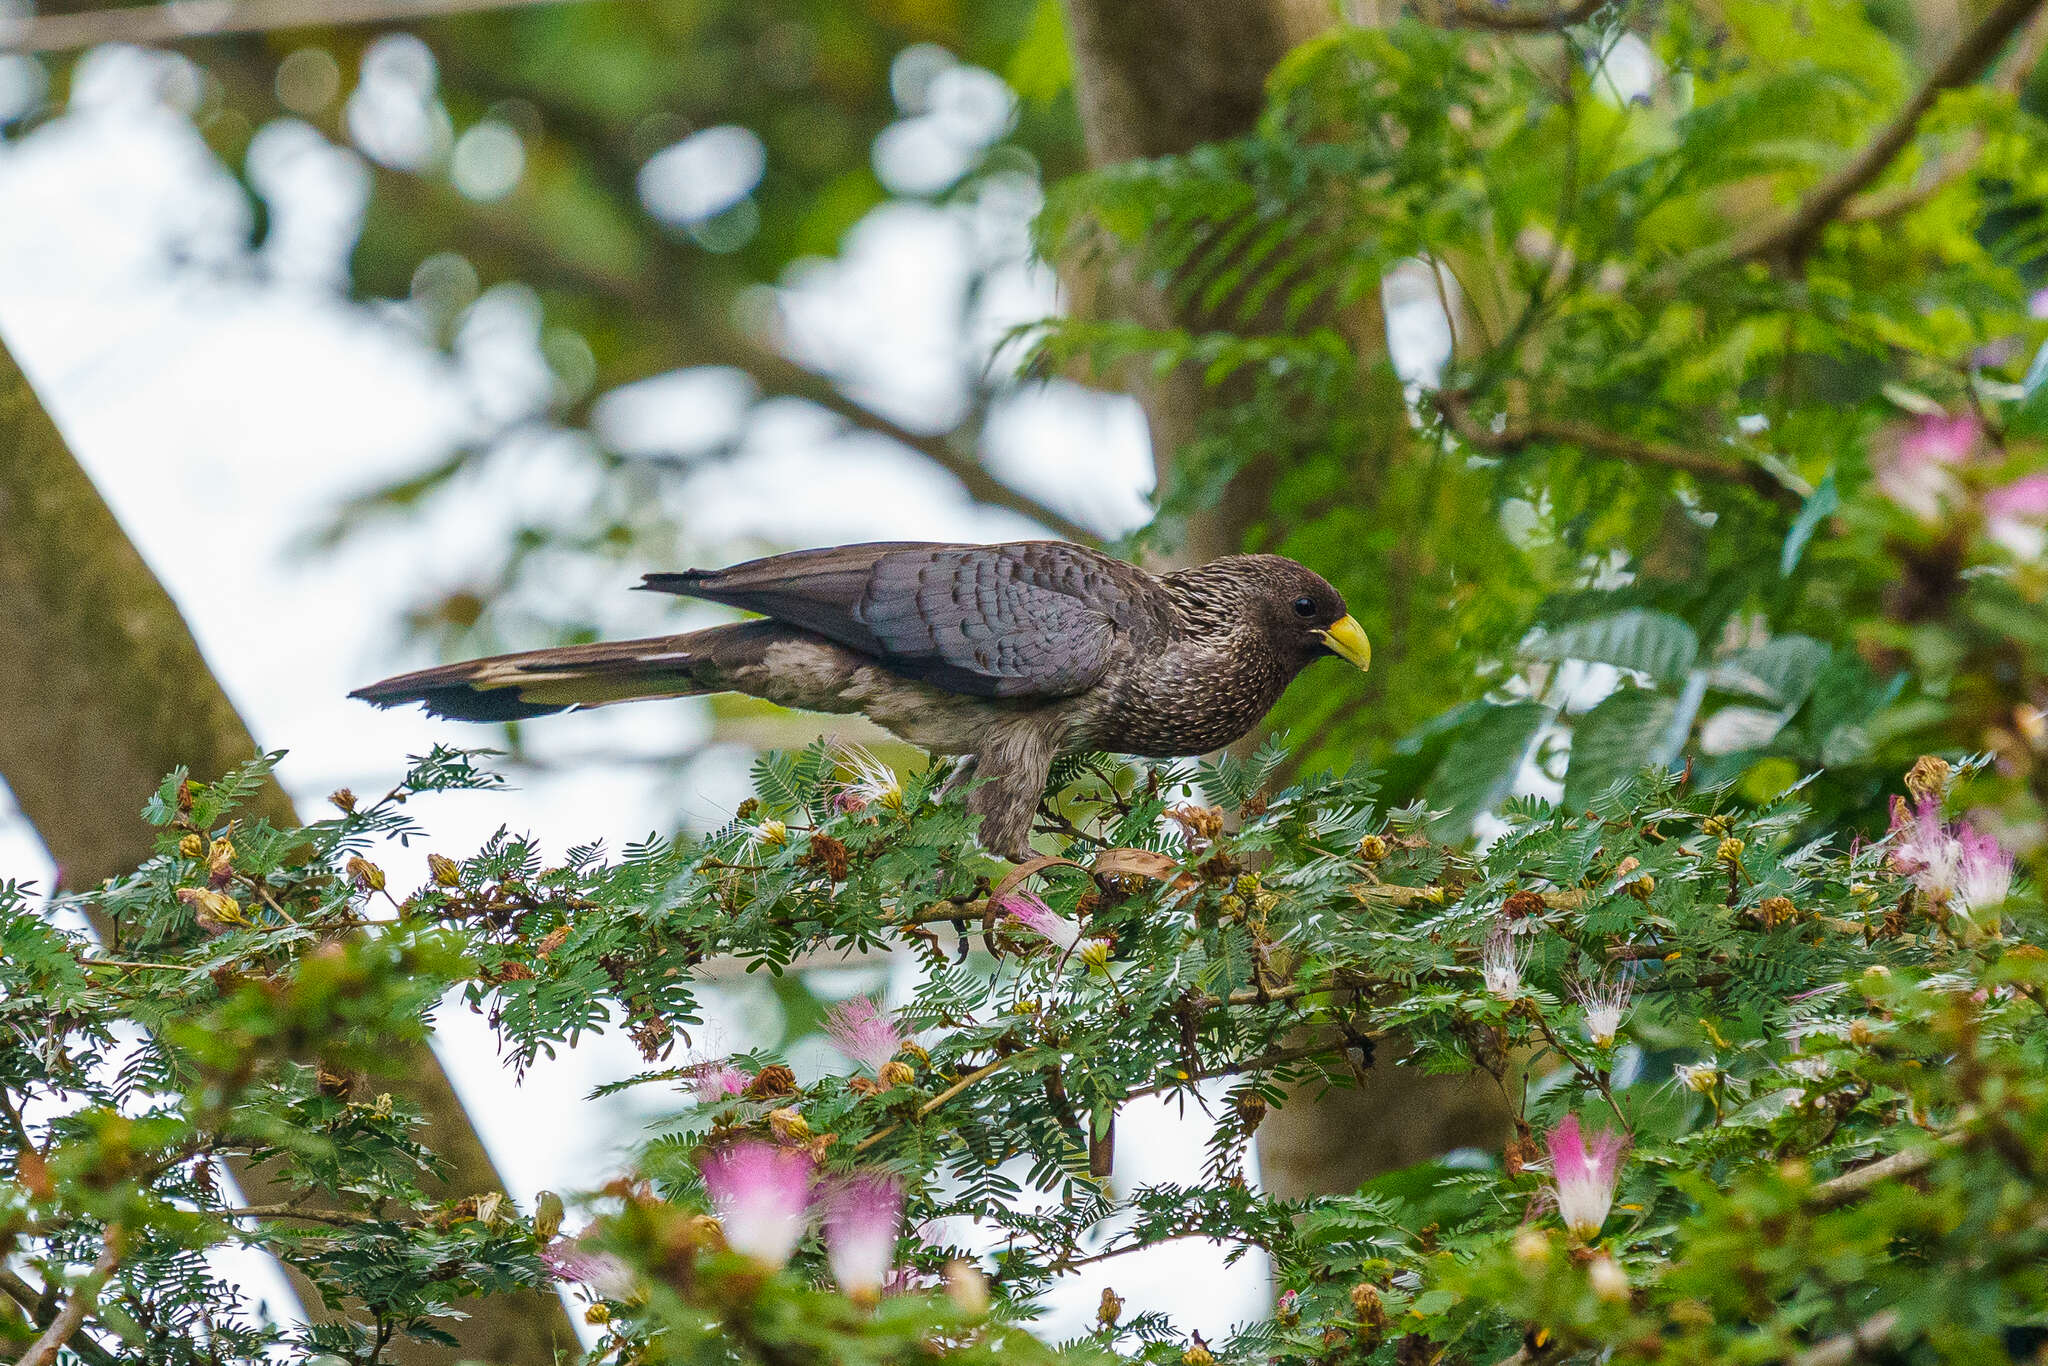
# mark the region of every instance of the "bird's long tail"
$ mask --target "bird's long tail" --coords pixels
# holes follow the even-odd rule
[[[771,646],[805,634],[771,621],[752,621],[664,637],[543,649],[451,664],[393,677],[352,692],[351,696],[384,708],[418,702],[434,716],[473,721],[505,721],[630,700],[689,696],[746,687]]]

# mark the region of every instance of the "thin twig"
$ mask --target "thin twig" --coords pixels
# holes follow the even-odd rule
[[[1533,418],[1497,432],[1479,422],[1472,414],[1465,395],[1446,390],[1436,396],[1436,406],[1459,439],[1475,449],[1491,453],[1512,453],[1540,441],[1575,445],[1594,454],[1676,470],[1706,479],[1746,485],[1762,496],[1792,510],[1802,505],[1804,493],[1790,486],[1759,464],[1723,458],[1706,452],[1632,437],[1569,419]]]
[[[1029,1056],[1030,1049],[998,1059],[966,1075],[922,1105],[917,1112],[917,1118],[925,1118],[972,1085],[1007,1065]],[[856,1153],[863,1152],[902,1126],[892,1124],[862,1140],[851,1150]]]
[[[1789,1358],[1790,1366],[1845,1366],[1869,1352],[1886,1344],[1898,1326],[1900,1317],[1896,1310],[1886,1309],[1877,1312],[1853,1330],[1830,1338]]]
[[[1250,1072],[1344,1050],[1358,1045],[1353,1040],[1345,1038],[1282,1049],[1237,1062],[1189,1072],[1169,1082],[1152,1085],[1126,1092],[1126,1101],[1167,1093],[1202,1081]]]
[[[1962,1142],[1966,1136],[1963,1130],[1957,1129],[1942,1134],[1935,1141],[1903,1150],[1837,1176],[1815,1187],[1807,1202],[1821,1210],[1833,1209],[1849,1203],[1883,1182],[1916,1174],[1931,1166],[1944,1152]]]
[[[1913,138],[1921,120],[1945,91],[1970,84],[1981,76],[2016,29],[2031,18],[2048,0],[1999,0],[1916,89],[1903,108],[1838,170],[1782,215],[1697,253],[1684,264],[1687,271],[1747,260],[1769,261],[1788,267],[1796,266],[1811,250],[1826,225],[1840,217],[1853,198],[1879,178]]]
[[[159,44],[218,35],[412,21],[468,13],[525,8],[584,0],[213,0],[188,0],[184,3],[118,7],[74,13],[0,19],[0,48],[31,52],[75,50],[110,43]]]
[[[1595,1086],[1627,1133],[1630,1129],[1630,1124],[1612,1091],[1606,1076],[1584,1062],[1562,1043],[1548,1023],[1538,1014],[1533,1017],[1538,1029],[1552,1050],[1565,1060],[1584,1079]]]

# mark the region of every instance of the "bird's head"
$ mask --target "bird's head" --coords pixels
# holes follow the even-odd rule
[[[1202,607],[1237,617],[1231,626],[1249,625],[1278,658],[1289,676],[1318,658],[1335,655],[1363,670],[1370,666],[1371,646],[1360,624],[1349,614],[1341,594],[1320,575],[1292,560],[1272,555],[1249,555],[1228,557],[1169,577],[1192,589]]]

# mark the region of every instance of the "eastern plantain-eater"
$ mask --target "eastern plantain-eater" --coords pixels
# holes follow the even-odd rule
[[[1092,750],[1161,758],[1195,755],[1228,745],[1252,729],[1302,667],[1328,654],[1368,667],[1370,643],[1334,587],[1303,565],[1275,555],[1242,555],[1157,576],[1093,550],[1054,540],[987,545],[875,543],[793,552],[715,570],[649,574],[641,587],[735,606],[766,618],[657,638],[545,649],[454,664],[391,678],[351,694],[383,707],[418,701],[436,716],[482,721],[510,720],[625,700],[739,692],[804,711],[859,714],[933,753],[964,756],[975,783],[966,796],[986,847],[1014,858],[1028,857],[1031,826],[1055,755]]]

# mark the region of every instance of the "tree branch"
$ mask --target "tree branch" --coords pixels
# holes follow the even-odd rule
[[[2045,0],[1999,0],[1918,87],[1902,109],[1845,164],[1788,211],[1697,255],[1693,268],[1757,259],[1793,267],[1809,253],[1827,224],[1841,216],[1854,197],[1876,180],[1911,141],[1921,120],[1943,92],[1972,83],[1980,77],[2014,31],[2040,9]]]
[[[117,1223],[106,1228],[104,1246],[88,1273],[73,1288],[69,1298],[41,1335],[18,1360],[16,1366],[52,1366],[58,1355],[81,1326],[118,1264],[125,1238],[123,1230]]]
[[[1971,129],[1963,141],[1920,178],[1903,185],[1860,193],[1844,207],[1840,218],[1846,222],[1883,221],[1917,208],[1966,174],[1982,155],[1987,139],[1981,129]],[[1995,92],[2016,97],[2048,48],[2048,11],[2037,13],[1987,84]]]
[[[1712,481],[1745,485],[1760,496],[1792,510],[1800,507],[1805,497],[1758,464],[1727,459],[1667,443],[1638,439],[1570,419],[1536,418],[1497,432],[1474,419],[1465,395],[1446,390],[1436,396],[1435,405],[1460,440],[1477,450],[1501,454],[1512,453],[1538,442],[1556,442],[1578,446],[1592,453],[1635,463],[1671,469]]]
[[[921,456],[955,478],[975,501],[1022,514],[1063,538],[1094,547],[1104,543],[1101,534],[993,475],[972,451],[962,449],[949,434],[919,433],[848,396],[831,379],[794,361],[735,326],[724,314],[721,301],[670,271],[622,271],[569,255],[533,226],[532,218],[506,206],[480,206],[409,173],[380,169],[375,192],[405,204],[408,212],[448,225],[451,233],[466,233],[471,251],[481,244],[484,256],[501,258],[522,278],[537,285],[553,284],[610,301],[643,318],[682,314],[665,339],[670,352],[662,359],[676,367],[727,366],[747,373],[766,394],[799,398],[819,406],[855,428],[885,437]]]
[[[1575,0],[1551,10],[1500,8],[1481,0],[1462,0],[1452,6],[1446,18],[1452,26],[1521,33],[1551,32],[1584,22],[1604,6],[1609,0]]]
[[[215,35],[402,22],[471,13],[586,2],[582,0],[222,0],[217,5],[171,4],[120,7],[65,14],[0,18],[0,49],[35,53],[83,49],[106,43],[162,44]]]
[[[208,781],[259,750],[205,659],[178,609],[125,533],[0,339],[0,541],[0,667],[0,775],[57,864],[62,888],[87,888],[137,867],[154,853],[155,833],[137,814],[165,774],[180,765]],[[429,1120],[446,1176],[434,1183],[434,1194],[455,1197],[504,1187],[435,1054],[422,1043],[393,1058],[395,1091],[417,1104]],[[557,1296],[521,1290],[459,1324],[460,1356],[508,1363],[550,1363],[554,1345],[574,1342],[574,1330]],[[299,824],[291,799],[269,778],[243,807],[243,815],[287,830]],[[274,1187],[262,1168],[236,1157],[230,1167],[246,1196],[261,1201]],[[119,952],[113,925],[88,906],[103,943]],[[455,1360],[424,1347],[417,1361]]]

